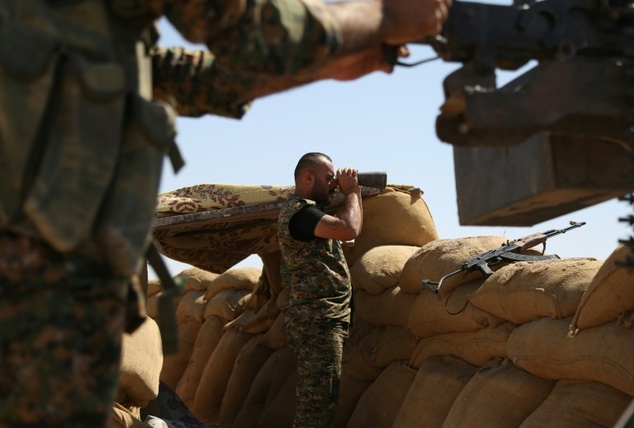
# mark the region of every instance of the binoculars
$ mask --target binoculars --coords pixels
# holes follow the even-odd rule
[[[359,185],[369,187],[381,189],[385,189],[387,182],[387,172],[378,172],[375,171],[371,172],[358,172],[358,179]]]

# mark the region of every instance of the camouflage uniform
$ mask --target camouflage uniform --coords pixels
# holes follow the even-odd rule
[[[289,301],[285,311],[285,325],[289,344],[297,354],[298,376],[296,395],[297,403],[294,426],[298,428],[317,427],[328,427],[332,421],[338,397],[343,347],[344,342],[347,337],[350,317],[351,284],[349,270],[339,241],[316,237],[306,242],[293,239],[289,230],[289,222],[292,216],[305,206],[316,205],[314,201],[294,196],[280,208],[278,235],[282,256],[281,271],[283,281],[291,287]]]
[[[174,152],[175,110],[166,103],[153,101],[150,51],[156,40],[155,21],[163,14],[188,40],[213,47],[223,70],[241,70],[245,76],[264,72],[282,74],[309,73],[332,53],[338,42],[337,32],[321,15],[321,9],[295,0],[250,2],[179,0],[0,0],[0,427],[54,426],[75,427],[105,427],[107,411],[114,399],[127,297],[142,304],[142,297],[130,292],[131,279],[140,270],[151,235],[150,231],[164,154]],[[224,82],[209,78],[219,69],[209,56],[191,76],[178,75],[176,83],[158,79],[156,93],[172,95],[179,111],[198,115],[216,111],[239,116],[246,100],[219,107],[250,80],[237,81],[228,92],[224,86],[230,74],[225,71]],[[157,59],[156,70],[171,66]],[[194,97],[201,89],[205,96]]]

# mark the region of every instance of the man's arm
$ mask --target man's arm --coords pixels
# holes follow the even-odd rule
[[[228,0],[212,2],[202,2],[195,0],[165,0],[164,13],[185,38],[194,43],[205,43],[217,57],[220,67],[231,72],[292,76],[303,83],[314,80],[317,73],[322,73],[317,77],[339,79],[340,67],[327,67],[333,58],[347,57],[365,52],[377,53],[384,44],[399,45],[437,34],[447,16],[447,10],[453,0],[362,0],[337,3],[314,0]],[[384,61],[375,61],[370,71],[381,70],[387,67]],[[368,65],[367,54],[359,57],[364,67]],[[350,72],[346,72],[343,80],[350,78]],[[356,73],[367,74],[368,70],[360,70]],[[347,66],[355,67],[359,64],[354,63]]]
[[[357,171],[349,168],[338,169],[337,175],[339,182],[339,187],[345,198],[342,206],[336,216],[332,216],[327,214],[322,217],[315,227],[315,236],[328,239],[334,239],[344,241],[348,241],[356,238],[361,231],[363,218],[362,211],[362,201],[361,190],[357,178]]]

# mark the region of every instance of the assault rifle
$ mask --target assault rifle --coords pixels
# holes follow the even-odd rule
[[[427,279],[423,280],[421,284],[437,294],[441,289],[443,281],[452,276],[462,273],[466,276],[467,274],[476,270],[480,271],[486,276],[493,274],[490,266],[503,262],[534,261],[553,259],[559,259],[559,256],[555,254],[549,255],[544,255],[546,240],[554,236],[565,233],[570,230],[580,227],[586,224],[585,222],[575,222],[571,221],[569,227],[561,229],[552,229],[542,233],[535,233],[522,238],[510,241],[498,248],[473,257],[466,260],[462,265],[460,269],[445,275],[437,282]],[[543,247],[542,255],[527,255],[521,253],[542,243]]]

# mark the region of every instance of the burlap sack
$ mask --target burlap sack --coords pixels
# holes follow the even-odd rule
[[[275,320],[281,312],[277,307],[275,299],[268,299],[259,310],[248,308],[235,319],[231,321],[227,324],[226,329],[235,329],[242,332],[256,334],[266,332],[273,324]]]
[[[108,421],[108,428],[151,428],[151,426],[142,421],[128,409],[118,403],[114,402],[112,409],[111,407],[110,417]]]
[[[182,323],[184,319],[188,317],[193,319],[201,325],[204,319],[203,316],[205,306],[207,302],[203,300],[205,292],[203,291],[192,290],[184,294],[180,300],[176,309],[176,319],[178,324]]]
[[[281,250],[264,254],[259,254],[263,264],[263,273],[267,280],[268,287],[266,291],[270,297],[278,296],[281,291],[284,287],[281,276],[280,268],[281,254]]]
[[[370,364],[376,367],[382,368],[386,367],[394,361],[399,360],[408,360],[411,356],[419,340],[405,328],[397,326],[375,326],[369,333],[360,339],[359,346],[366,360]]]
[[[231,329],[225,331],[220,340],[206,364],[195,395],[193,408],[191,410],[198,419],[205,423],[212,422],[217,422],[219,418],[220,408],[230,376],[232,372],[235,361],[241,349],[253,336],[236,330]]]
[[[545,400],[555,385],[555,381],[541,378],[514,366],[507,359],[496,361],[479,370],[467,383],[458,395],[445,420],[443,427],[475,427],[516,428]]]
[[[484,365],[496,358],[506,358],[506,347],[509,336],[514,327],[512,323],[506,322],[497,326],[470,332],[446,333],[422,339],[414,351],[410,360],[410,366],[418,368],[428,359],[432,357],[446,355],[454,356],[479,367]]]
[[[273,352],[273,350],[259,344],[258,337],[253,336],[250,340],[240,351],[236,359],[221,403],[219,419],[221,427],[226,427],[231,428],[248,394],[254,379],[262,367]]]
[[[394,361],[384,370],[375,381],[361,396],[348,424],[347,428],[365,428],[369,427],[378,428],[391,428],[416,374],[416,370],[408,366],[405,361]]]
[[[442,427],[448,413],[458,395],[470,378],[475,375],[479,368],[460,359],[450,356],[438,356],[426,360],[418,370],[414,379],[404,399],[400,409],[393,423],[393,427],[415,427],[438,428]]]
[[[251,291],[229,288],[217,293],[213,298],[206,302],[203,313],[203,319],[213,316],[219,317],[227,321],[235,320],[246,308],[251,297]]]
[[[210,272],[196,267],[192,267],[184,270],[175,276],[174,277],[176,283],[180,285],[185,293],[191,290],[201,291],[205,291],[210,285],[220,274]]]
[[[216,294],[225,289],[230,288],[253,291],[257,284],[262,273],[262,269],[251,267],[243,267],[230,269],[217,276],[207,288],[204,298],[205,302],[211,300]]]
[[[575,330],[591,328],[617,319],[623,312],[634,308],[634,270],[618,264],[630,258],[634,258],[634,254],[628,245],[621,244],[615,250],[604,262],[581,299],[571,324],[571,330],[574,334]]]
[[[416,337],[423,338],[445,333],[476,331],[485,328],[494,327],[505,321],[490,313],[477,308],[469,303],[469,298],[484,282],[483,277],[464,284],[454,290],[444,298],[429,291],[425,291],[418,294],[409,312],[407,327]]]
[[[475,306],[506,320],[519,324],[543,317],[559,319],[568,317],[574,314],[584,292],[603,263],[591,258],[569,258],[528,262],[518,262],[503,267],[487,278],[483,285],[469,297],[469,301]]]
[[[296,395],[295,391],[297,382],[297,372],[293,370],[288,377],[282,387],[269,403],[264,407],[263,411],[258,420],[258,427],[277,428],[288,428],[292,426],[296,407]]]
[[[508,238],[500,236],[478,236],[474,237],[435,240],[424,245],[414,254],[410,258],[404,266],[399,283],[403,291],[413,293],[428,292],[421,283],[424,279],[439,282],[442,277],[453,272],[460,270],[464,262],[470,258],[497,248],[506,243]],[[478,269],[468,274],[459,273],[444,279],[438,294],[445,296],[457,286],[484,276]],[[503,264],[492,266],[492,270],[499,268]]]
[[[618,326],[616,321],[580,331],[575,337],[568,336],[570,318],[559,320],[543,318],[517,327],[510,335],[507,345],[508,355],[516,365],[538,376],[551,379],[571,379],[602,382],[630,395],[634,395],[634,331]]]
[[[146,295],[148,298],[162,291],[162,286],[160,280],[156,279],[152,279],[148,281],[148,283]]]
[[[179,323],[177,328],[178,342],[178,353],[165,356],[161,373],[160,380],[167,384],[172,389],[176,389],[179,382],[188,365],[199,331],[201,327],[201,323],[190,317],[186,317],[183,321]]]
[[[544,402],[531,414],[527,417],[519,427],[524,428],[580,428],[613,427],[632,400],[631,396],[608,385],[598,382],[590,382],[570,380],[559,380]]]
[[[275,399],[289,379],[296,368],[296,361],[294,352],[289,346],[277,350],[269,357],[256,376],[253,382],[246,398],[234,422],[234,427],[253,427],[257,426],[259,417],[263,412]]]
[[[224,332],[225,320],[217,316],[209,316],[203,323],[200,329],[192,352],[186,368],[178,382],[175,391],[188,408],[192,409],[196,392],[201,378],[207,362],[220,340]]]
[[[160,291],[147,298],[146,307],[148,316],[155,320],[159,319],[158,318],[158,314],[159,300],[162,295],[162,291]],[[183,296],[184,295],[179,293],[172,297],[173,301],[174,307],[177,308]]]
[[[150,400],[154,399],[158,395],[159,379],[163,363],[163,358],[161,336],[157,323],[149,317],[131,334],[123,334],[118,397],[117,402],[140,407],[146,406]]]
[[[284,316],[281,312],[275,320],[269,329],[264,333],[257,336],[259,344],[267,347],[274,350],[284,347],[287,343],[287,339],[284,320]]]
[[[420,247],[416,246],[402,245],[385,245],[377,247],[371,248],[358,259],[350,269],[352,284],[354,289],[358,291],[363,291],[369,294],[378,295],[389,289],[398,285],[400,277],[403,267],[407,261]]]
[[[354,310],[356,315],[373,325],[384,326],[389,325],[406,327],[407,325],[411,309],[417,296],[410,293],[405,293],[401,291],[399,286],[395,286],[378,295],[370,294],[362,290],[355,290],[354,295]]]
[[[357,405],[358,401],[367,388],[372,384],[381,373],[382,369],[369,364],[363,355],[362,351],[356,344],[348,342],[345,346],[343,356],[339,398],[333,422],[330,428],[346,428],[349,420]]]
[[[363,198],[363,225],[361,233],[355,240],[355,244],[349,261],[351,266],[367,251],[373,248],[386,245],[398,245],[421,246],[433,240],[438,239],[438,234],[431,214],[426,203],[421,197],[421,191],[417,189],[406,190],[390,187],[383,190],[379,195]]]

